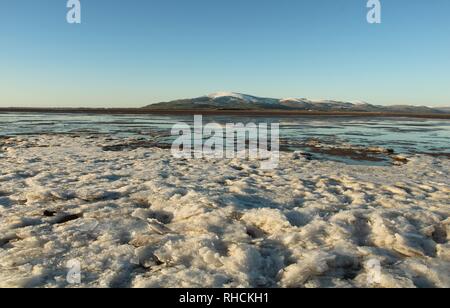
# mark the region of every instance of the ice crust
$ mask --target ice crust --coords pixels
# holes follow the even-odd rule
[[[352,166],[330,161],[308,161],[291,153],[281,153],[279,168],[272,171],[260,170],[258,161],[178,159],[172,158],[170,151],[155,148],[113,152],[102,151],[102,146],[111,144],[111,138],[103,137],[40,136],[13,138],[2,141],[0,164],[0,287],[339,287],[450,287],[450,212],[449,159],[420,155],[412,156],[407,165],[383,167]],[[82,284],[69,284],[66,279],[67,271],[66,264],[71,260],[80,260]],[[380,263],[379,269],[370,265],[374,260]]]

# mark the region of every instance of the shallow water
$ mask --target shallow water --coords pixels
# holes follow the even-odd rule
[[[203,119],[204,124],[211,122],[226,123],[258,123],[263,122],[280,124],[282,140],[289,143],[291,150],[302,149],[302,142],[312,138],[316,138],[328,144],[340,144],[347,143],[357,146],[378,146],[393,149],[398,153],[450,153],[450,120],[391,118],[333,117],[287,117],[261,118],[218,116],[208,116]],[[193,116],[128,115],[91,115],[69,114],[23,114],[5,113],[0,115],[0,136],[34,135],[45,134],[109,134],[121,137],[154,137],[155,133],[163,133],[159,141],[163,143],[171,142],[172,138],[163,135],[170,135],[170,130],[174,124],[181,121],[193,125]]]

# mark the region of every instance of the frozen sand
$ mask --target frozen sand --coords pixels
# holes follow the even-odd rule
[[[351,166],[334,162],[304,160],[291,153],[281,153],[279,170],[265,171],[258,168],[259,162],[232,160],[175,160],[167,149],[138,149],[133,151],[105,152],[101,146],[115,144],[104,137],[88,137],[41,136],[0,140],[0,275],[0,287],[66,287],[67,262],[76,259],[82,263],[82,286],[103,287],[450,287],[450,202],[449,159],[414,155],[406,165],[385,167]],[[374,259],[381,263],[380,273],[373,266]]]

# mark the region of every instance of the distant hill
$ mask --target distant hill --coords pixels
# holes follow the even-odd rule
[[[164,110],[193,110],[197,109],[206,110],[281,110],[327,112],[378,112],[401,113],[412,113],[431,114],[450,113],[450,108],[433,108],[429,107],[401,105],[395,106],[387,106],[373,105],[366,103],[354,103],[328,100],[318,101],[314,101],[303,98],[287,98],[283,99],[267,98],[258,97],[244,94],[229,92],[220,92],[205,96],[188,99],[181,99],[168,102],[163,102],[146,106],[145,109]]]
[[[437,109],[446,113],[450,113],[450,107],[438,107],[435,109]]]

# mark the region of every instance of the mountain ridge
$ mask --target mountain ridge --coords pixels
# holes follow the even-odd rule
[[[385,106],[370,104],[366,102],[348,102],[332,100],[311,100],[304,98],[284,98],[280,99],[260,97],[234,92],[218,92],[207,95],[194,98],[181,99],[153,104],[142,107],[146,109],[177,110],[240,110],[244,111],[269,110],[298,111],[323,112],[380,112],[403,113],[445,113],[450,113],[450,108],[436,108],[424,106],[400,105]]]

